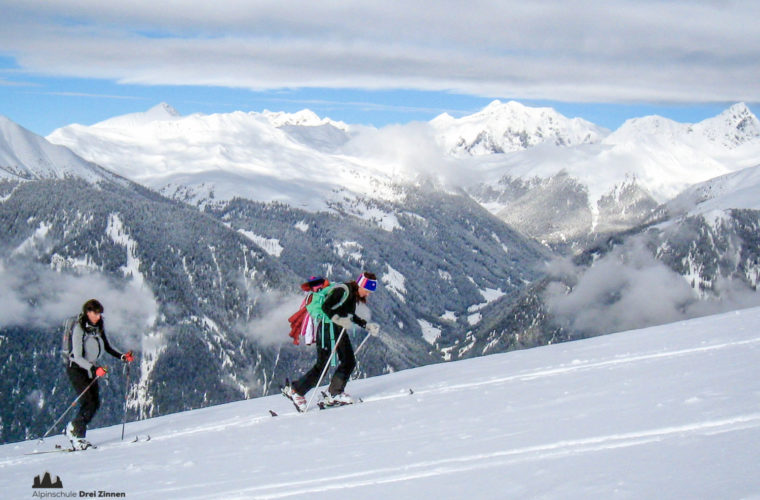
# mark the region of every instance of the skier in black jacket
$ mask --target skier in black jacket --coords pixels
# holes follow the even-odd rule
[[[83,394],[77,416],[66,427],[65,434],[70,440],[74,449],[86,449],[92,445],[85,439],[87,426],[94,416],[100,405],[98,384],[97,379],[106,375],[107,369],[96,364],[103,351],[125,362],[132,362],[134,358],[132,351],[122,353],[113,348],[106,337],[102,315],[104,309],[101,303],[94,299],[90,299],[84,304],[80,315],[72,331],[71,340],[71,349],[67,366],[67,374],[73,387],[77,394]]]
[[[358,279],[335,286],[329,292],[322,305],[322,310],[332,324],[334,340],[340,339],[335,349],[340,362],[331,380],[325,404],[332,405],[353,404],[352,397],[343,391],[356,364],[354,353],[348,334],[341,335],[343,331],[351,328],[355,324],[366,329],[370,335],[378,334],[379,326],[375,323],[369,323],[355,314],[358,301],[365,304],[370,294],[377,289],[377,278],[373,273],[363,272]],[[283,394],[293,401],[299,411],[305,411],[307,406],[305,394],[316,386],[332,352],[330,333],[331,325],[325,324],[317,326],[317,360],[313,367],[298,380],[283,388]]]

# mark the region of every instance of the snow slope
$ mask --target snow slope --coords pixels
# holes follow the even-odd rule
[[[750,167],[731,174],[724,175],[690,187],[670,202],[668,206],[674,214],[686,213],[693,215],[710,213],[717,210],[740,209],[747,209],[760,210],[760,165],[754,167]]]
[[[65,147],[51,144],[43,138],[23,128],[4,116],[0,115],[0,179],[21,180],[60,179],[71,177],[79,177],[94,183],[104,179],[118,181],[115,176],[98,166],[84,160]]]
[[[150,442],[120,442],[120,426],[94,430],[87,436],[101,447],[84,453],[24,455],[32,450],[51,448],[61,437],[0,446],[0,490],[5,498],[30,498],[34,477],[47,471],[63,480],[64,492],[101,490],[126,493],[128,498],[321,498],[342,499],[435,498],[439,499],[586,498],[760,498],[760,378],[756,377],[760,356],[760,308],[557,345],[420,368],[351,383],[348,388],[365,402],[352,407],[296,415],[290,403],[280,396],[245,401],[128,424],[127,436],[150,434]],[[276,419],[268,415],[269,408],[281,414]],[[104,397],[115,397],[117,391],[104,391]]]

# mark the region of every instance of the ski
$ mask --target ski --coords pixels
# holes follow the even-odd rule
[[[408,395],[414,395],[415,393],[412,388],[408,388],[407,390],[399,394],[395,394],[387,396],[373,397],[372,396],[367,399],[367,402],[371,402],[380,401],[388,399],[394,399],[401,396]],[[318,401],[317,406],[322,410],[344,406],[348,406],[353,404],[366,402],[361,398],[357,398],[353,403],[349,403],[330,405],[327,404],[323,401]],[[280,415],[273,410],[269,409],[269,414],[273,417],[277,417]],[[293,403],[296,408],[296,413],[302,413],[298,406]],[[322,390],[322,397],[326,398],[326,393]],[[282,394],[292,402],[292,400],[284,393]],[[280,386],[282,391],[284,386]]]
[[[150,435],[146,435],[141,437],[140,435],[136,435],[134,440],[131,441],[131,443],[142,442],[146,442],[151,440],[151,436]]]
[[[56,444],[55,449],[51,450],[33,451],[34,452],[25,453],[25,455],[32,455],[43,454],[56,453],[77,452],[86,451],[92,449],[97,449],[98,446],[92,445],[87,448],[83,449],[79,449],[68,447],[64,447],[60,445]]]
[[[69,452],[73,452],[77,451],[77,450],[69,448],[62,448],[60,449],[51,450],[35,451],[24,454],[27,455],[32,455],[45,454],[56,453]]]
[[[324,402],[320,402],[317,404],[320,410],[325,410],[333,408],[337,408],[347,406],[351,406],[355,404],[356,403],[342,403],[329,405]]]

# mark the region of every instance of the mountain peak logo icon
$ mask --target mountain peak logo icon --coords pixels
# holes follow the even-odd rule
[[[39,476],[39,475],[34,478],[33,488],[64,488],[60,477],[56,476],[54,482],[50,473],[46,471],[43,476]]]

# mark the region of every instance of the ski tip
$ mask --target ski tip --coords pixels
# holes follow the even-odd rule
[[[277,417],[278,415],[275,411],[271,410],[269,410],[270,415],[273,417]]]

